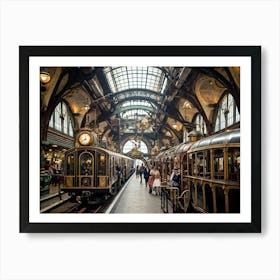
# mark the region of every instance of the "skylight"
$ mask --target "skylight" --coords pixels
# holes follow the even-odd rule
[[[125,102],[120,106],[123,107],[139,106],[147,107],[151,107],[152,109],[152,107],[151,103],[144,100],[130,100]]]
[[[161,96],[157,93],[151,91],[143,90],[130,90],[129,92],[125,91],[118,94],[117,94],[116,98],[117,100],[128,99],[132,97],[137,98],[140,100],[142,100],[146,98],[149,98],[155,101],[156,102],[160,102],[162,96]]]
[[[133,110],[128,110],[124,112],[123,111],[120,115],[122,119],[141,119],[146,116],[149,116],[148,112],[144,110],[140,109],[131,109]]]
[[[159,68],[153,67],[146,67],[136,66],[130,67],[124,66],[126,67],[105,67],[104,72],[107,78],[110,88],[113,93],[133,89],[144,89],[149,90],[160,93],[163,93],[166,86],[166,79],[163,72]]]

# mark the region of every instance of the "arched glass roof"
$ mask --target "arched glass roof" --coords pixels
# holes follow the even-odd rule
[[[133,89],[133,90],[126,91],[122,91],[115,94],[115,97],[119,100],[129,99],[134,98],[141,100],[147,98],[149,98],[155,101],[155,102],[159,102],[160,101],[162,96],[155,92],[148,90],[137,89]]]
[[[137,119],[135,120],[141,119],[146,116],[149,116],[148,112],[142,109],[134,109],[132,110],[128,110],[124,112],[120,113],[120,117],[124,119]]]
[[[121,107],[125,107],[138,106],[142,106],[149,107],[153,108],[150,102],[143,100],[129,100],[127,101],[126,101],[119,106]]]
[[[131,67],[125,66],[120,67],[105,67],[104,70],[105,75],[109,84],[110,88],[113,93],[122,91],[126,90],[137,89],[144,89],[149,90],[160,93],[164,92],[166,85],[166,79],[164,74],[160,68],[154,67],[130,66]]]
[[[153,114],[157,111],[157,107],[161,104],[167,84],[167,78],[164,72],[159,67],[145,66],[122,66],[118,67],[108,67],[102,68],[111,91],[114,96],[114,101],[117,105],[116,112],[118,112],[121,118],[129,120],[134,119],[140,119]]]

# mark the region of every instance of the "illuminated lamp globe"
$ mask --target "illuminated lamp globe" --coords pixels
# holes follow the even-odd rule
[[[44,84],[48,83],[50,80],[50,76],[48,72],[42,71],[40,74],[40,81]]]

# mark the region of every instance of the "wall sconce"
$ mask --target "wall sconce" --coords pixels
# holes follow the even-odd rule
[[[51,78],[47,68],[41,68],[40,75],[40,79],[41,83],[45,85],[46,84],[50,81]]]
[[[85,105],[81,108],[86,111],[86,113],[90,110],[91,106],[88,97],[87,99],[87,103],[86,101]],[[95,112],[94,113],[95,115]]]
[[[190,103],[191,102],[186,101],[183,105],[183,108],[189,110],[187,109],[192,109],[192,107]]]
[[[98,128],[98,134],[100,137],[103,133],[103,130],[100,128]]]
[[[175,120],[172,125],[173,128],[176,129],[178,128],[177,122]]]
[[[87,111],[90,109],[90,105],[88,104],[86,104],[83,108]]]

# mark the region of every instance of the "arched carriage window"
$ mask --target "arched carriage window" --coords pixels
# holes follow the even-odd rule
[[[65,103],[64,102],[60,102],[56,107],[51,116],[49,123],[49,127],[51,127],[63,133],[73,137],[74,136],[73,127],[73,119]]]
[[[202,134],[206,135],[207,133],[207,131],[206,124],[201,114],[199,113],[198,113],[194,116],[193,120],[193,124],[197,125],[196,126],[196,131],[200,131]]]
[[[233,97],[230,93],[228,93],[221,99],[219,103],[219,107],[216,119],[215,126],[215,131],[218,131],[228,127],[234,124],[235,123],[239,122],[240,118],[239,112]]]

